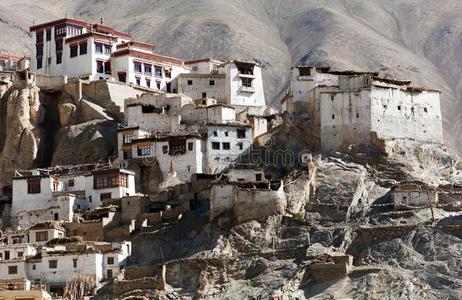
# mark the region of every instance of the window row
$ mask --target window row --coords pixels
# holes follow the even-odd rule
[[[167,145],[162,146],[162,153],[164,154],[168,154],[172,155],[186,152],[186,148],[190,152],[194,150],[194,144],[193,142],[189,142],[188,141],[187,146],[174,146],[170,147]],[[141,146],[137,147],[137,155],[140,156],[148,156],[152,154],[152,147],[148,145],[144,146]],[[127,159],[132,158],[132,151],[130,150],[124,150],[124,159]]]
[[[111,73],[111,65],[110,61],[105,61],[97,60],[96,63],[96,71],[97,73],[110,75]]]
[[[231,146],[229,142],[222,142],[220,145],[220,142],[212,142],[211,145],[213,150],[230,150],[231,148]],[[238,148],[239,150],[243,150],[243,143],[237,143]]]
[[[95,175],[94,180],[94,187],[95,189],[99,189],[117,187],[128,187],[128,175],[126,174],[113,174],[109,175]]]
[[[83,55],[87,54],[88,49],[87,42],[85,42],[83,43],[70,45],[70,56],[71,58],[75,57],[79,55]]]
[[[246,130],[244,129],[237,129],[236,132],[237,138],[246,138]],[[218,131],[213,131],[213,135],[214,137],[218,137]],[[224,136],[227,137],[229,136],[229,132],[228,131],[224,131]]]
[[[154,76],[159,77],[163,77],[163,73],[164,74],[166,78],[171,78],[171,69],[169,68],[164,68],[160,66],[153,65],[151,64],[134,61],[133,63],[134,67],[134,71],[137,73],[142,73],[148,76],[149,76],[153,75],[153,69],[154,71]],[[144,66],[144,71],[143,69]]]
[[[209,80],[209,84],[210,86],[214,86],[215,84],[215,80]],[[193,80],[187,80],[187,84],[189,85],[193,85]]]

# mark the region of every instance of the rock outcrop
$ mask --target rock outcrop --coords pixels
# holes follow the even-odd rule
[[[37,125],[42,121],[43,114],[40,108],[39,90],[34,84],[28,84],[24,86],[12,86],[9,91],[5,92],[0,101],[6,104],[6,113],[1,117],[5,119],[5,124],[2,134],[5,138],[2,150],[0,156],[0,168],[2,171],[0,175],[0,188],[9,184],[16,169],[27,169],[33,167],[36,161],[38,149],[43,133]]]

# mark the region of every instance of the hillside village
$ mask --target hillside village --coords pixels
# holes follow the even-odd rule
[[[285,216],[294,219],[304,218],[304,207],[323,203],[296,205],[294,193],[294,173],[270,165],[277,155],[294,155],[294,169],[303,169],[308,177],[304,195],[316,192],[311,181],[324,163],[323,156],[364,155],[378,160],[403,154],[399,142],[443,148],[443,123],[439,91],[415,86],[408,80],[396,79],[374,71],[335,70],[324,66],[294,66],[291,70],[290,84],[279,109],[267,104],[273,101],[265,97],[262,73],[264,69],[258,61],[239,58],[224,61],[212,58],[189,61],[158,54],[155,45],[133,40],[131,35],[117,30],[103,23],[89,24],[80,20],[65,18],[30,27],[35,47],[28,58],[0,52],[0,92],[9,116],[23,114],[22,120],[8,119],[5,128],[2,157],[29,156],[28,160],[5,159],[2,177],[0,267],[0,299],[92,299],[123,299],[123,294],[146,289],[164,291],[181,284],[173,280],[182,270],[165,247],[136,249],[138,238],[161,232],[170,225],[200,216],[218,228]],[[448,207],[457,212],[462,189],[457,181],[433,184],[404,177],[387,185],[388,202],[379,204],[390,209],[385,213],[400,215],[424,208],[432,209],[433,221],[447,214],[441,210]],[[339,251],[329,251],[318,256],[308,268],[316,282],[375,273],[380,270],[354,266],[355,255]],[[56,156],[53,152],[57,146],[66,149],[73,139],[57,141],[57,133],[84,123],[97,133],[96,127],[112,128],[108,143],[115,146],[106,151],[107,144],[94,144],[100,153],[88,152],[84,160],[78,161],[79,153],[71,152]],[[139,264],[141,251],[154,252],[162,258],[150,263]],[[304,144],[303,157],[289,147],[291,142],[298,143],[301,135]],[[285,149],[277,139],[281,128],[288,128],[283,135],[288,141]],[[282,288],[271,296],[275,299],[289,299]],[[407,151],[420,161],[423,154],[415,147]],[[265,158],[261,149],[272,151],[272,159]],[[191,231],[192,238],[200,234]],[[287,255],[282,249],[277,255]]]

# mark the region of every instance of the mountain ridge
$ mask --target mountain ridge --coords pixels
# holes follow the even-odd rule
[[[159,53],[184,59],[211,57],[226,59],[238,57],[256,59],[263,65],[266,88],[267,102],[277,106],[287,87],[290,66],[300,63],[331,66],[336,69],[348,69],[378,71],[386,75],[410,79],[417,85],[441,90],[446,143],[454,149],[462,145],[459,137],[462,133],[462,106],[460,93],[462,82],[459,75],[462,69],[462,45],[459,41],[462,31],[462,21],[457,20],[462,13],[462,5],[454,1],[435,3],[429,0],[393,1],[374,0],[368,1],[313,1],[291,0],[246,1],[200,0],[192,2],[179,0],[165,1],[140,0],[134,3],[124,0],[69,0],[59,1],[5,0],[0,5],[0,32],[4,33],[0,39],[0,50],[28,54],[33,45],[28,29],[31,25],[66,16],[98,23],[102,17],[104,22],[122,31],[128,31],[138,40],[154,43]]]

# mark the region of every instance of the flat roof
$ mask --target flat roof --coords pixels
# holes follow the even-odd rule
[[[126,49],[122,49],[117,51],[112,54],[113,57],[130,56],[142,59],[161,62],[162,63],[167,63],[174,64],[182,66],[184,66],[184,64],[183,60],[171,57],[160,55],[159,54],[147,53],[128,48]]]
[[[75,19],[69,18],[63,18],[61,19],[60,19],[32,26],[29,30],[32,32],[35,31],[46,28],[56,26],[54,25],[65,24],[75,25],[78,26],[85,27],[89,24],[87,22]]]

